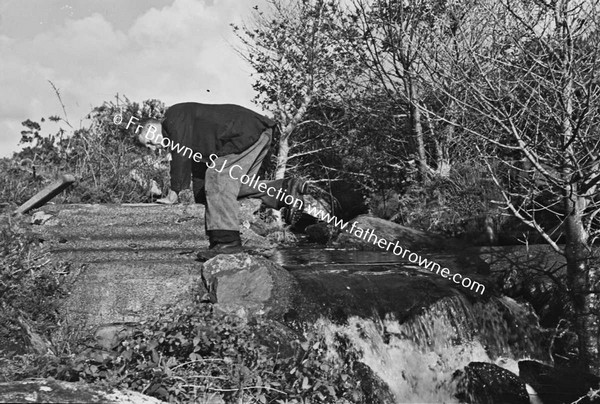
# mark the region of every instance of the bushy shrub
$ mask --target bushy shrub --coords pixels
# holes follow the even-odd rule
[[[24,351],[29,344],[27,331],[23,327],[33,327],[35,332],[48,339],[59,322],[57,310],[60,298],[64,295],[65,291],[62,281],[69,272],[69,266],[65,264],[50,264],[48,257],[33,235],[16,224],[8,222],[7,218],[2,218],[0,225],[0,346],[5,350]]]
[[[24,148],[9,159],[3,159],[0,164],[3,169],[0,178],[0,201],[13,204],[21,204],[42,188],[62,174],[71,173],[77,178],[76,186],[71,188],[55,199],[59,202],[112,203],[149,201],[151,197],[148,193],[148,184],[151,179],[155,180],[164,192],[166,188],[167,172],[167,164],[159,164],[166,153],[162,151],[156,154],[138,145],[134,131],[137,125],[132,125],[126,130],[127,123],[132,116],[140,120],[151,117],[161,118],[166,108],[159,100],[146,100],[141,105],[124,98],[124,102],[119,105],[109,102],[95,108],[87,117],[90,121],[90,126],[74,129],[60,117],[49,117],[48,120],[59,124],[61,128],[55,133],[44,133],[47,120],[42,118],[39,123],[29,120],[24,121],[21,142]],[[144,181],[133,181],[130,174],[134,169]],[[115,123],[114,117],[121,114],[123,122]]]
[[[500,210],[490,201],[501,199],[496,188],[484,167],[478,164],[456,164],[448,178],[438,177],[424,184],[413,184],[401,195],[396,194],[396,200],[391,206],[396,209],[395,213],[389,209],[386,212],[387,217],[400,224],[428,231],[440,233],[454,237],[463,236],[470,231],[469,221],[478,218],[492,217],[496,222],[500,221]],[[381,209],[382,203],[381,198],[370,201],[372,205]],[[388,206],[390,201],[388,196]]]
[[[228,402],[293,403],[333,403],[345,397],[360,397],[356,391],[358,383],[353,377],[352,365],[354,358],[350,350],[344,352],[345,360],[337,363],[327,359],[327,348],[320,337],[313,333],[308,339],[273,340],[280,326],[268,320],[262,320],[247,323],[237,317],[215,313],[209,304],[198,303],[180,307],[173,307],[166,309],[154,319],[145,323],[142,328],[121,342],[115,356],[109,355],[77,361],[72,368],[87,382],[104,382],[120,388],[133,389],[172,402],[195,402],[216,393]]]

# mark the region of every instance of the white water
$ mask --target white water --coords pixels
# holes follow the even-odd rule
[[[333,360],[339,351],[336,335],[346,337],[361,354],[361,361],[370,367],[390,388],[398,403],[455,403],[459,401],[454,397],[456,388],[452,380],[452,374],[473,361],[494,363],[518,375],[517,360],[530,358],[526,351],[533,348],[533,342],[521,343],[516,349],[508,343],[517,328],[522,336],[530,336],[527,329],[531,324],[531,313],[508,298],[492,300],[484,304],[472,305],[459,296],[437,302],[423,313],[402,324],[391,318],[376,320],[354,317],[349,319],[347,325],[337,325],[327,320],[321,320],[315,324],[320,333],[324,336]]]

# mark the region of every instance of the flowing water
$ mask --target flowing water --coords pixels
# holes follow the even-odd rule
[[[361,361],[370,367],[389,387],[398,403],[417,402],[459,402],[455,397],[456,389],[452,374],[473,361],[493,363],[518,374],[517,361],[530,358],[545,360],[548,356],[543,347],[543,335],[538,325],[538,319],[529,306],[517,302],[507,297],[470,298],[460,293],[453,293],[415,311],[411,306],[411,314],[399,320],[397,312],[390,310],[386,313],[374,310],[372,315],[349,316],[343,323],[324,317],[319,318],[314,325],[325,336],[331,355],[336,356],[340,337],[345,337],[361,354]],[[276,259],[280,264],[297,273],[310,272],[311,279],[325,279],[330,273],[360,274],[369,282],[365,274],[405,273],[408,281],[422,269],[407,264],[393,255],[375,251],[330,250],[319,248],[299,248],[280,252]],[[445,257],[428,254],[433,260]],[[361,305],[369,305],[370,301],[363,301]]]

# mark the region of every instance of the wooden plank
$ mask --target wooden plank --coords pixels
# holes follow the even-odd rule
[[[42,206],[75,182],[75,177],[70,174],[65,174],[56,181],[50,184],[43,189],[15,210],[14,214],[16,215],[25,213],[31,210]]]

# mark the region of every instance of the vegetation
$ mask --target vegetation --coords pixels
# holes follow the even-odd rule
[[[141,105],[125,98],[119,106],[109,101],[89,113],[90,126],[74,130],[68,121],[57,116],[52,116],[48,120],[59,124],[60,128],[53,134],[44,133],[43,127],[47,122],[43,117],[39,123],[29,120],[23,122],[24,129],[21,133],[22,150],[14,154],[13,158],[0,160],[0,166],[5,174],[0,177],[0,200],[13,205],[22,203],[61,174],[68,173],[74,174],[78,181],[77,185],[58,197],[57,201],[67,203],[91,203],[141,202],[150,200],[149,189],[150,180],[154,179],[161,188],[165,188],[167,178],[164,165],[160,165],[162,155],[154,155],[140,147],[135,140],[133,124],[126,130],[128,119],[133,116],[139,119],[160,117],[164,113],[165,105],[157,100],[146,100]],[[114,117],[119,114],[123,117],[124,123],[115,124]]]
[[[273,321],[262,319],[248,323],[238,317],[215,313],[210,304],[196,302],[182,306],[165,308],[155,317],[145,322],[110,351],[89,348],[94,344],[87,339],[69,341],[73,351],[44,356],[25,354],[0,359],[2,366],[0,380],[5,381],[41,377],[52,377],[59,380],[80,381],[139,391],[166,401],[180,403],[195,402],[204,403],[217,396],[228,402],[290,403],[370,403],[370,390],[363,391],[365,381],[355,368],[357,355],[342,338],[337,341],[337,346],[327,347],[317,330],[306,331],[303,337]]]
[[[302,147],[308,164],[296,168],[314,174],[320,165],[327,181],[338,180],[349,174],[370,189],[369,195],[387,195],[392,188],[414,207],[429,203],[434,186],[440,202],[429,215],[442,229],[449,227],[443,210],[450,206],[450,215],[463,211],[453,200],[453,195],[464,195],[468,206],[477,201],[485,213],[489,201],[478,200],[463,180],[460,188],[447,185],[461,183],[457,167],[485,166],[506,211],[527,226],[567,259],[567,281],[559,287],[570,298],[569,315],[579,339],[579,363],[583,369],[600,373],[600,302],[596,288],[598,282],[597,259],[591,249],[600,231],[598,219],[600,208],[597,196],[600,179],[597,130],[600,123],[597,58],[600,50],[600,2],[596,0],[480,0],[461,2],[438,0],[355,0],[343,11],[333,1],[305,0],[302,7],[311,11],[299,21],[309,27],[327,21],[317,30],[295,31],[293,41],[305,46],[269,47],[268,58],[250,60],[257,76],[258,100],[277,101],[271,96],[287,93],[274,91],[268,85],[279,82],[264,75],[276,60],[280,67],[296,72],[297,60],[305,61],[325,50],[340,50],[339,55],[317,59],[321,63],[333,62],[331,72],[342,66],[343,91],[336,80],[320,81],[320,93],[308,91],[303,110],[297,110],[294,138],[304,140],[293,145]],[[278,27],[287,26],[276,12],[265,17],[259,9],[254,20],[261,28],[245,29],[249,54],[271,33],[283,34]],[[316,68],[300,71],[300,80],[289,79],[292,83],[312,81],[314,77],[323,77]],[[325,160],[327,153],[343,150],[352,153]],[[286,0],[271,0],[274,9],[287,8]],[[487,184],[480,173],[473,178],[473,184]],[[407,218],[399,203],[395,218]],[[288,58],[290,49],[303,57]]]
[[[35,237],[18,223],[3,217],[0,226],[0,347],[16,352],[23,352],[30,346],[42,353],[46,353],[49,347],[48,341],[60,322],[57,309],[60,298],[65,295],[64,281],[70,271],[70,266],[65,263],[50,264],[48,255]]]
[[[599,145],[598,70],[600,1],[596,0],[478,0],[460,2],[441,0],[353,0],[346,9],[333,0],[269,0],[267,8],[257,9],[249,25],[233,28],[240,41],[240,52],[254,70],[256,102],[280,122],[280,133],[276,135],[267,176],[281,178],[288,172],[304,176],[326,188],[335,182],[349,182],[368,195],[372,212],[406,225],[455,236],[483,233],[483,225],[473,230],[469,221],[493,222],[499,230],[507,213],[522,222],[567,259],[567,275],[559,290],[571,299],[562,316],[569,317],[578,336],[579,363],[585,369],[600,373],[600,302],[597,291],[598,275],[593,247],[600,230],[598,221]],[[254,340],[252,329],[217,317],[198,306],[199,313],[169,311],[170,321],[149,323],[110,359],[71,365],[78,377],[123,385],[177,400],[215,388],[232,397],[254,391],[255,399],[302,400],[308,397],[343,397],[352,390],[330,391],[333,375],[322,368],[313,379],[303,372],[291,379],[284,374],[304,355],[321,355],[320,350],[301,349],[287,362],[272,353],[261,363],[256,354],[264,348]],[[41,128],[49,122],[25,120],[22,135],[23,150],[0,162],[0,202],[20,204],[60,173],[71,172],[79,179],[78,185],[59,197],[62,202],[138,202],[150,200],[148,181],[153,178],[165,190],[166,170],[155,162],[161,159],[138,147],[131,129],[124,128],[129,117],[161,117],[165,106],[155,99],[140,104],[118,99],[117,104],[108,102],[92,111],[90,127],[73,129],[67,119],[56,116],[47,119],[66,128],[49,135]],[[51,320],[51,304],[38,312],[24,302],[43,303],[29,294],[43,286],[42,297],[60,295],[57,271],[47,269],[27,253],[33,244],[14,230],[6,230],[2,279],[5,296],[13,296],[2,305],[6,319],[5,336],[23,325],[14,319],[27,313],[31,322]],[[213,324],[215,340],[196,340],[200,322]],[[188,380],[190,368],[211,376],[201,383]],[[116,125],[112,118],[121,113],[125,120]],[[295,392],[283,397],[277,389]]]

